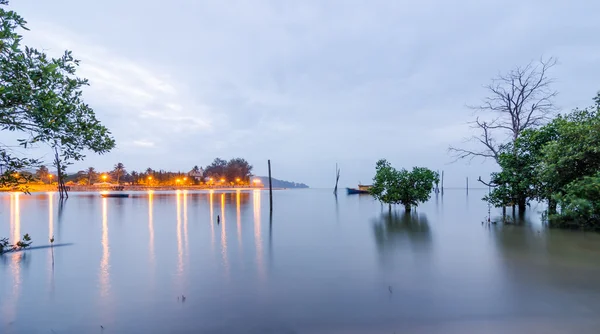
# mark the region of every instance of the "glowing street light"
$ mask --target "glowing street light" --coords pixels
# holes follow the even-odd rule
[[[103,174],[102,177],[103,180],[106,180],[108,176],[105,174]]]
[[[259,179],[255,179],[252,181],[256,184],[262,183],[261,182],[261,180]]]
[[[223,178],[219,181],[224,182],[225,182],[225,178],[224,180]]]
[[[184,177],[183,180],[186,181],[187,179],[187,177]]]
[[[236,182],[240,182],[240,178],[236,178]]]
[[[152,180],[152,176],[148,176],[148,180]]]
[[[179,183],[182,181],[180,179],[176,179],[176,182]]]

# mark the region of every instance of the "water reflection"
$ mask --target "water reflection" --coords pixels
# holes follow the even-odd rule
[[[49,240],[53,238],[54,234],[53,207],[53,200],[54,194],[52,193],[48,193],[48,208],[49,224],[48,226],[49,232],[48,236]]]
[[[177,189],[176,196],[176,205],[177,223],[176,227],[177,229],[176,233],[177,237],[178,261],[177,270],[177,276],[181,278],[183,271],[183,251],[181,231],[181,192]]]
[[[226,277],[230,276],[229,275],[229,265],[227,253],[227,248],[226,227],[225,204],[225,195],[223,192],[221,195],[221,217],[220,221],[221,227],[221,250]]]
[[[109,291],[110,287],[109,266],[109,259],[110,255],[108,235],[108,214],[107,209],[108,203],[107,198],[102,198],[102,257],[100,265],[100,286],[101,296],[104,297],[108,296]]]
[[[12,290],[9,298],[4,297],[0,298],[0,303],[2,301],[4,317],[8,323],[10,323],[16,320],[18,302],[20,295],[20,290],[22,282],[21,273],[21,263],[27,260],[25,251],[11,254],[10,259],[10,271],[12,274]],[[19,193],[12,193],[10,196],[10,225],[12,241],[14,243],[20,240],[20,212]]]
[[[253,193],[254,222],[254,235],[256,250],[256,259],[259,275],[263,280],[265,275],[264,270],[263,255],[261,229],[261,190],[254,190]]]
[[[149,239],[149,252],[151,265],[154,267],[155,265],[155,261],[154,238],[154,232],[153,211],[153,207],[154,193],[151,189],[148,193],[148,217]]]
[[[186,257],[189,257],[189,252],[188,233],[188,223],[187,202],[187,197],[188,191],[184,189],[183,194],[183,215],[184,235]]]
[[[15,244],[20,240],[21,236],[20,206],[19,197],[20,199],[20,193],[12,193],[10,196],[11,203],[10,213],[11,229],[12,243]]]
[[[429,224],[426,215],[415,212],[395,211],[389,211],[381,214],[379,218],[374,221],[373,227],[375,240],[378,248],[381,253],[385,253],[393,251],[397,249],[410,247],[415,251],[425,251],[429,250],[432,240]]]
[[[210,189],[209,194],[209,208],[210,218],[211,238],[211,248],[213,253],[214,253],[215,245],[215,236],[214,221],[213,200],[214,191]]]
[[[236,190],[236,208],[237,228],[237,233],[238,243],[241,250],[242,245],[241,228],[241,194],[240,190]]]

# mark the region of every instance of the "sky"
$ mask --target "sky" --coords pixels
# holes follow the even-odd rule
[[[243,157],[253,164],[255,175],[267,174],[267,159],[271,159],[274,178],[306,183],[313,187],[334,187],[336,162],[340,165],[342,187],[371,182],[376,161],[384,157],[397,168],[419,166],[445,171],[446,187],[463,187],[468,176],[473,186],[478,175],[484,178],[497,168],[492,161],[455,161],[447,150],[450,145],[458,146],[472,134],[467,123],[475,117],[467,105],[476,104],[487,95],[483,86],[498,74],[544,57],[558,57],[558,64],[550,73],[558,93],[555,103],[562,112],[590,105],[600,86],[600,46],[598,42],[600,2],[587,0],[561,1],[550,0],[454,1],[306,0],[302,1],[116,0],[92,1],[70,0],[12,0],[10,6],[27,20],[30,31],[24,33],[24,43],[56,56],[69,48],[82,63],[77,73],[91,82],[83,96],[115,137],[118,147],[102,157],[89,154],[86,160],[71,167],[75,170],[94,165],[98,170],[107,170],[120,161],[130,170],[159,169],[189,171],[194,165],[205,166],[215,158]],[[50,149],[38,154],[50,161]]]

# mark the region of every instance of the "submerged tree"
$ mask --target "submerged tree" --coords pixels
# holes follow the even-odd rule
[[[406,211],[411,211],[412,207],[429,200],[434,183],[438,181],[439,177],[437,173],[426,168],[420,167],[414,167],[412,171],[408,171],[405,169],[397,170],[388,162],[384,159],[377,161],[376,168],[376,174],[373,180],[373,185],[371,189],[371,194],[378,200],[389,205],[391,210],[391,204],[400,204],[404,205]]]
[[[528,168],[530,156],[523,156],[518,143],[520,137],[529,130],[537,129],[550,120],[556,111],[553,101],[557,93],[551,86],[553,80],[548,77],[548,71],[557,64],[555,58],[530,63],[524,67],[517,67],[506,74],[497,76],[490,84],[485,87],[489,93],[481,105],[473,107],[477,114],[476,119],[471,123],[472,127],[477,133],[466,141],[475,143],[481,148],[473,149],[450,147],[450,151],[457,159],[490,158],[494,159],[503,170],[499,173],[494,173],[490,182],[486,183],[479,177],[479,181],[490,187],[496,188],[491,195],[484,198],[497,206],[518,206],[520,213],[525,210],[527,202],[532,196],[530,186],[525,180],[531,179],[532,168]]]

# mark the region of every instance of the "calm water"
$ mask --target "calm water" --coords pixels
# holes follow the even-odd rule
[[[399,210],[391,213],[368,196],[332,196],[331,190],[291,190],[274,192],[275,211],[270,219],[267,192],[204,192],[136,193],[133,198],[102,198],[96,193],[74,193],[60,209],[56,194],[0,194],[0,236],[15,237],[29,232],[36,246],[48,245],[52,235],[56,244],[73,243],[62,247],[36,249],[0,256],[0,333],[464,333],[599,333],[600,325],[597,315],[600,308],[600,235],[546,229],[539,221],[536,206],[519,226],[481,226],[488,209],[480,199],[485,193],[472,190],[467,197],[464,190],[447,191],[444,197],[434,197],[410,216]]]

